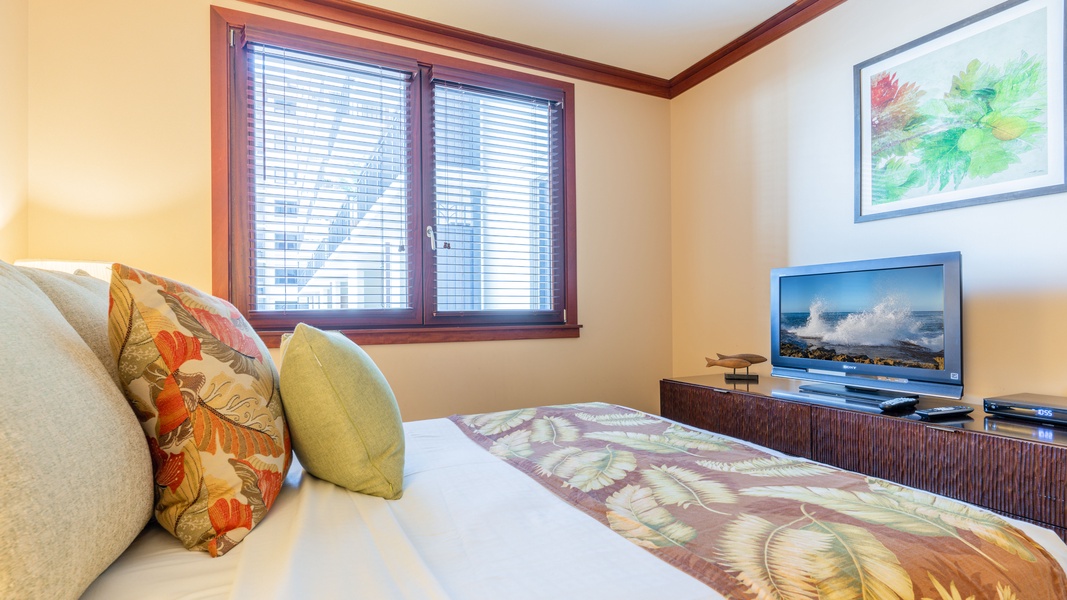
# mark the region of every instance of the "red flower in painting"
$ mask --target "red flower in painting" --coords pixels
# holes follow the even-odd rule
[[[899,90],[899,83],[895,73],[884,72],[880,74],[872,81],[871,88],[871,105],[872,113],[881,112],[896,98]]]
[[[222,534],[241,527],[251,529],[252,525],[252,509],[249,505],[245,504],[234,498],[227,499],[218,499],[208,509],[209,517],[216,534]]]
[[[156,484],[169,488],[173,494],[185,479],[183,453],[171,454],[161,449],[156,439],[150,437],[148,441],[150,449]]]
[[[870,116],[872,143],[872,154],[877,155],[888,150],[891,151],[910,135],[905,130],[917,124],[919,100],[925,93],[913,82],[900,83],[896,73],[884,72],[873,77],[871,84]]]
[[[168,368],[172,372],[176,371],[184,363],[189,360],[202,360],[200,340],[194,337],[187,336],[177,331],[161,331],[154,339],[155,344]]]

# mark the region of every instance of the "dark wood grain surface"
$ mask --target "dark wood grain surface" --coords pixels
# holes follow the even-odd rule
[[[1051,529],[1067,541],[1067,433],[1057,426],[1016,422],[1006,423],[976,407],[974,417],[942,423],[917,420],[914,415],[890,416],[771,397],[775,389],[795,390],[796,384],[764,376],[762,382],[738,389],[718,376],[661,380],[661,413],[665,417],[700,428],[750,441],[776,450],[954,498]],[[936,405],[945,401],[922,398],[920,406]]]

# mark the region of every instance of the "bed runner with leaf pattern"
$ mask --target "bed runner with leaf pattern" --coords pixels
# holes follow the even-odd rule
[[[621,535],[730,598],[955,599],[1037,600],[1067,597],[1067,576],[1051,556],[1021,531],[995,515],[969,505],[798,458],[781,458],[733,439],[687,427],[621,406],[592,403],[450,417],[471,439]]]

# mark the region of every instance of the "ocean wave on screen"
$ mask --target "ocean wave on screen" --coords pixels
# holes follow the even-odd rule
[[[816,339],[828,344],[855,346],[885,346],[898,344],[902,342],[914,344],[936,351],[942,350],[944,341],[943,334],[933,334],[929,331],[923,331],[923,321],[913,313],[909,304],[905,299],[897,296],[886,296],[870,310],[848,314],[835,322],[827,317],[828,303],[821,299],[813,300],[806,323],[790,332],[803,338]]]

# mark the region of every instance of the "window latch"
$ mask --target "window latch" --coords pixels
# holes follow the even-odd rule
[[[432,225],[428,225],[426,228],[426,236],[430,239],[431,249],[436,252],[437,246],[436,238],[434,230]]]

